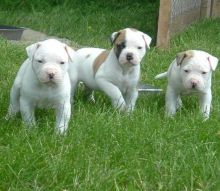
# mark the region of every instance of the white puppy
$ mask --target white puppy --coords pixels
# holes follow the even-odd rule
[[[136,100],[138,96],[138,92],[137,85],[139,80],[140,72],[140,63],[146,52],[149,48],[150,42],[151,44],[151,39],[148,35],[134,29],[128,28],[113,33],[111,36],[111,41],[114,46],[110,51],[104,49],[94,48],[83,48],[78,50],[77,53],[79,58],[78,65],[78,79],[83,82],[88,88],[101,90],[111,98],[114,107],[118,108],[122,111],[130,111],[134,109]]]
[[[160,74],[155,77],[157,79],[162,78],[168,76],[168,84],[166,92],[166,112],[169,117],[175,114],[177,109],[183,104],[179,95],[184,94],[196,93],[199,95],[201,112],[206,119],[209,118],[212,97],[211,88],[211,80],[212,72],[216,69],[218,62],[217,58],[203,51],[195,50],[190,50],[183,52],[179,53],[176,58],[171,64],[167,72]]]
[[[52,107],[56,109],[56,125],[58,132],[63,133],[67,128],[70,117],[71,111],[70,99],[71,87],[70,80],[68,72],[70,63],[73,61],[75,55],[73,50],[69,46],[54,39],[51,39],[40,42],[31,45],[26,48],[28,59],[23,63],[18,72],[11,90],[10,97],[10,104],[7,116],[7,118],[12,117],[18,112],[20,111],[24,122],[30,126],[35,125],[35,118],[34,113],[35,107]]]

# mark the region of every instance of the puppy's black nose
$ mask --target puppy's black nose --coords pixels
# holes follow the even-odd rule
[[[49,79],[53,79],[54,77],[54,73],[50,73],[48,74],[49,78]]]
[[[197,79],[192,79],[191,82],[191,86],[194,90],[196,88],[199,82]]]
[[[128,61],[131,61],[133,58],[133,53],[127,53],[126,57]]]

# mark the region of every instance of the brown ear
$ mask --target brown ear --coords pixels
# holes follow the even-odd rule
[[[150,45],[152,40],[152,38],[146,34],[142,33],[142,37],[143,37],[145,43],[145,47],[148,49],[150,49]]]
[[[193,52],[190,50],[182,52],[181,52],[177,54],[176,58],[177,64],[178,66],[182,64],[183,61],[187,58],[191,58],[193,56]]]
[[[72,61],[73,62],[75,57],[75,53],[76,54],[74,50],[70,47],[68,45],[64,45],[66,46],[64,47],[66,52],[67,52],[67,54],[71,62]]]
[[[214,71],[216,68],[218,64],[218,58],[214,57],[216,56],[209,55],[209,57],[207,57],[208,61],[210,65],[211,70]]]
[[[111,35],[110,39],[112,46],[116,40],[119,36],[120,35],[120,31],[118,32],[113,32]]]

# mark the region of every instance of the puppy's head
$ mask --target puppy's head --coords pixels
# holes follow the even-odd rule
[[[63,81],[64,76],[67,72],[69,67],[69,62],[74,60],[74,54],[75,54],[74,50],[65,44],[60,42],[60,41],[54,39],[51,39],[40,42],[31,45],[26,48],[27,54],[32,64],[33,70],[40,82],[45,83],[59,83]]]
[[[116,56],[118,60],[121,65],[127,65],[134,66],[139,64],[144,56],[146,52],[146,50],[150,48],[151,39],[148,35],[141,32],[135,29],[130,28],[126,28],[117,32],[112,33],[111,37],[111,41],[114,47],[114,51]]]
[[[201,91],[202,92],[211,86],[211,76],[212,72],[216,69],[218,63],[218,59],[215,57],[203,51],[195,50],[187,50],[189,51],[182,52],[177,54],[176,60],[178,67],[179,65],[181,70],[180,74],[183,82],[184,87],[189,90]]]

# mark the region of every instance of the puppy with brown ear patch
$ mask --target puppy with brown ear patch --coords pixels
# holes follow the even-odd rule
[[[76,88],[71,86],[69,75],[69,68],[75,59],[75,53],[69,46],[54,39],[51,39],[40,42],[31,45],[26,48],[28,58],[21,66],[18,72],[11,90],[10,95],[10,105],[8,111],[7,118],[13,117],[16,113],[20,111],[22,116],[23,121],[30,126],[36,125],[34,112],[36,107],[50,107],[55,108],[56,112],[56,128],[59,133],[64,133],[67,128],[70,117],[71,111],[70,99],[71,95],[71,88],[72,91]],[[73,75],[76,70],[72,66],[72,79],[74,79]]]
[[[218,59],[211,55],[206,52],[198,50],[189,50],[184,52],[178,53],[175,60],[171,64],[168,69],[168,71],[158,75],[154,78],[158,79],[164,77],[168,77],[168,84],[166,92],[166,114],[169,116],[173,116],[176,112],[176,111],[182,104],[180,96],[182,94],[189,94],[194,93],[198,94],[200,101],[200,108],[203,115],[205,119],[209,118],[211,103],[212,99],[211,84],[212,71],[216,69],[218,63]]]
[[[87,87],[94,90],[101,90],[111,99],[113,106],[121,111],[131,111],[134,109],[138,93],[137,85],[139,80],[140,72],[140,63],[146,52],[149,48],[151,41],[151,37],[137,30],[129,28],[127,28],[113,33],[111,36],[111,41],[114,47],[109,51],[104,49],[94,48],[87,48],[79,49],[77,53],[79,60],[77,67],[78,67],[78,77],[80,81],[84,82]]]

